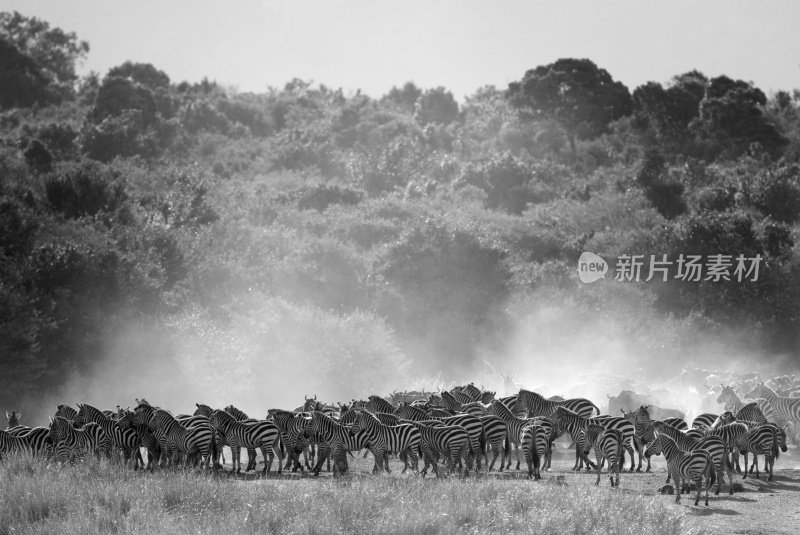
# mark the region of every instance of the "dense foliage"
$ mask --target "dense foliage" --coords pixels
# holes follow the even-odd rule
[[[611,314],[626,307],[636,309],[642,324],[681,324],[696,333],[747,332],[750,347],[772,358],[800,358],[800,265],[796,244],[800,217],[800,91],[768,96],[748,82],[692,72],[630,90],[588,59],[565,59],[529,70],[506,91],[483,87],[459,105],[446,88],[420,89],[410,82],[378,99],[296,80],[262,94],[237,93],[208,80],[176,83],[153,65],[126,62],[104,74],[78,79],[74,66],[89,50],[76,36],[14,12],[0,14],[0,277],[0,354],[4,370],[0,400],[2,406],[84,377],[110,354],[158,353],[160,362],[214,377],[220,366],[253,373],[280,358],[295,359],[305,370],[340,365],[361,388],[391,386],[399,373],[414,381],[458,365],[466,369],[485,355],[501,355],[521,325],[513,313],[522,303],[569,304],[570,310],[597,310],[597,300],[606,298]],[[579,283],[576,268],[581,251],[593,251],[610,260],[619,255],[762,255],[758,281],[600,282],[590,287]],[[672,349],[681,350],[697,338],[679,337]],[[602,285],[627,288],[612,298]],[[330,343],[340,337],[354,337],[355,344]]]

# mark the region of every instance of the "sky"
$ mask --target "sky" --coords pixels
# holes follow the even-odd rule
[[[38,17],[89,42],[91,50],[79,73],[94,71],[102,74],[126,61],[150,63],[167,73],[173,82],[198,82],[205,77],[242,92],[263,92],[297,78],[378,97],[410,80],[422,88],[443,86],[462,99],[487,84],[502,88],[523,76],[525,71],[566,57],[589,58],[631,89],[649,81],[667,83],[673,76],[696,68],[709,77],[723,75],[752,82],[767,93],[800,88],[800,2],[789,0],[762,2],[731,0],[609,1],[465,0],[161,0],[0,0],[0,10]]]

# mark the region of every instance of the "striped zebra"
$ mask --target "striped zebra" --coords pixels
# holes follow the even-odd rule
[[[281,441],[286,451],[287,461],[284,469],[295,471],[298,469],[303,472],[303,465],[299,460],[299,456],[302,451],[304,458],[305,468],[311,470],[313,465],[309,464],[308,449],[311,442],[311,437],[304,436],[308,423],[307,419],[303,414],[292,411],[288,411],[273,409],[268,412],[281,433]]]
[[[787,420],[783,419],[773,408],[770,402],[766,399],[760,397],[754,399],[742,400],[738,395],[732,386],[723,386],[720,395],[717,399],[717,403],[724,403],[724,410],[729,411],[735,414],[744,409],[753,410],[747,407],[749,404],[756,403],[762,414],[765,421],[769,421],[776,423],[784,424]],[[747,419],[755,421],[752,417],[747,417],[743,414],[742,420]]]
[[[541,479],[541,466],[545,458],[546,453],[549,447],[549,433],[547,429],[537,423],[532,423],[524,427],[522,433],[521,440],[524,458],[528,467],[528,477],[537,480]]]
[[[787,451],[785,430],[773,423],[768,423],[750,428],[747,435],[748,451],[753,454],[753,463],[749,470],[750,474],[755,468],[755,477],[759,480],[760,473],[758,468],[757,455],[765,455],[764,469],[769,474],[768,481],[772,481],[774,462],[779,455],[779,450],[785,452]],[[747,475],[747,454],[745,453],[745,478]]]
[[[214,429],[222,430],[232,451],[232,467],[231,472],[241,473],[240,448],[257,448],[261,450],[264,461],[263,475],[268,474],[275,456],[279,457],[277,474],[281,475],[283,468],[283,454],[281,450],[281,435],[277,426],[274,422],[263,420],[250,423],[238,421],[231,415],[225,411],[215,410],[209,419]]]
[[[550,417],[558,433],[564,431],[569,432],[573,439],[577,438],[581,431],[585,432],[586,426],[590,424],[600,424],[606,429],[617,429],[622,433],[623,439],[623,445],[625,449],[631,457],[631,462],[630,471],[633,472],[635,468],[635,459],[633,451],[633,442],[634,428],[633,424],[624,418],[607,415],[598,416],[593,418],[584,417],[563,406],[556,408]],[[581,459],[577,452],[581,449],[576,446],[576,458]],[[577,470],[578,466],[577,461],[572,470]],[[624,454],[621,462],[624,464]]]
[[[749,429],[746,424],[739,422],[734,422],[721,425],[707,431],[708,436],[717,436],[723,439],[729,451],[733,452],[737,451],[742,454],[748,451],[747,436]],[[741,472],[740,466],[735,466],[736,472]]]
[[[161,451],[160,466],[177,463],[184,455],[184,451],[178,448],[170,442],[165,428],[155,425],[153,419],[155,412],[160,409],[143,401],[135,408],[132,423],[136,426],[145,425],[157,441]],[[178,424],[187,429],[197,427],[210,431],[215,438],[212,447],[213,456],[217,457],[217,441],[215,431],[206,417],[201,415],[183,416],[174,417]],[[186,462],[197,462],[203,459],[191,459],[198,456],[203,458],[199,450],[187,455]],[[210,459],[212,465],[214,459]]]
[[[680,502],[682,482],[686,482],[688,488],[688,481],[694,481],[697,491],[695,506],[699,505],[703,478],[706,482],[705,491],[705,505],[708,506],[708,499],[709,489],[716,479],[716,473],[714,467],[714,462],[709,452],[704,449],[699,449],[689,452],[681,451],[673,440],[663,433],[657,432],[647,451],[654,453],[659,452],[663,454],[667,462],[669,473],[675,483],[676,504]]]
[[[4,455],[15,454],[25,454],[37,457],[37,456],[46,457],[52,453],[53,449],[53,444],[49,437],[49,429],[41,427],[30,429],[27,433],[16,435],[4,430],[0,430],[0,460]]]
[[[491,472],[498,457],[502,454],[499,470],[502,472],[507,453],[504,447],[505,439],[508,431],[507,424],[498,416],[488,414],[480,418],[484,431],[484,442],[485,446],[484,455],[484,459],[487,465],[487,472]],[[488,459],[488,452],[490,448],[493,454],[491,462]]]
[[[375,458],[375,465],[372,473],[376,473],[383,468],[388,474],[390,471],[385,453],[407,454],[411,457],[414,471],[418,471],[418,456],[417,452],[421,439],[419,431],[411,424],[402,424],[395,426],[387,426],[381,423],[375,415],[367,411],[359,411],[359,415],[349,431],[353,434],[357,433],[363,428],[366,432],[372,453]],[[404,458],[404,465],[403,474],[408,468],[408,460]]]
[[[206,422],[199,422],[188,427],[183,425],[171,414],[167,411],[162,409],[154,409],[147,425],[152,430],[159,430],[167,449],[172,454],[179,452],[183,453],[187,459],[194,455],[198,455],[200,465],[206,467],[213,467],[213,461],[216,456],[216,446],[214,438],[214,428]],[[161,444],[162,439],[158,438]]]
[[[368,435],[365,429],[351,434],[350,428],[335,420],[327,414],[320,411],[311,412],[311,418],[306,432],[310,434],[316,434],[327,444],[333,461],[334,477],[347,469],[347,461],[345,452],[358,451],[369,447]],[[317,476],[324,461],[321,457],[311,471]]]
[[[582,398],[575,398],[559,401],[547,399],[535,392],[521,389],[517,396],[516,402],[518,410],[525,410],[527,413],[527,417],[534,417],[539,416],[550,417],[558,407],[562,407],[566,408],[582,417],[587,418],[601,414],[600,409],[588,399]]]
[[[370,395],[368,398],[368,402],[365,408],[368,411],[372,413],[382,413],[391,414],[396,410],[393,404],[381,397],[376,395]]]
[[[461,392],[465,394],[470,397],[472,401],[479,401],[482,394],[482,390],[476,387],[473,383],[469,383],[461,388]]]
[[[594,448],[597,464],[597,474],[596,487],[600,484],[602,467],[604,460],[608,462],[609,475],[611,487],[618,487],[620,478],[621,467],[624,461],[623,454],[624,441],[622,432],[617,429],[605,429],[601,424],[588,424],[585,430],[585,435],[587,442]],[[616,474],[616,484],[614,478],[614,474]]]
[[[639,457],[638,464],[636,469],[637,473],[642,471],[642,461],[644,457],[644,449],[648,442],[653,439],[647,429],[652,429],[650,425],[651,420],[648,410],[648,406],[642,405],[636,410],[627,414],[622,408],[621,410],[625,419],[633,423],[634,427],[634,447]],[[647,467],[645,472],[650,472],[651,468],[650,459],[647,457]]]
[[[728,460],[728,453],[730,449],[723,437],[711,435],[695,438],[683,433],[676,428],[663,422],[655,421],[654,426],[656,431],[672,439],[681,451],[693,451],[699,449],[703,449],[709,452],[714,463],[716,485],[715,496],[719,495],[724,479],[723,468],[727,475],[730,483],[729,496],[734,493],[732,468]],[[665,483],[669,483],[669,473]]]
[[[447,413],[442,414],[437,411],[433,410],[426,411],[422,409],[408,405],[402,405],[395,410],[395,416],[406,420],[417,421],[422,421],[430,419],[438,420],[447,425],[460,425],[466,429],[470,437],[470,443],[468,463],[476,462],[476,468],[479,472],[481,468],[480,458],[483,454],[483,450],[482,445],[487,438],[485,432],[482,419],[469,414],[461,414],[451,415]]]
[[[430,465],[438,479],[440,475],[437,464],[440,455],[446,459],[450,474],[455,473],[455,465],[463,458],[467,458],[465,470],[463,476],[467,477],[472,465],[469,458],[469,434],[461,425],[426,425],[421,422],[412,422],[420,434],[420,445],[423,456],[424,464],[424,469],[420,473],[424,479]]]
[[[228,445],[225,440],[224,433],[216,429],[215,438],[218,457],[214,461],[214,468],[221,468],[225,464],[224,446]],[[202,416],[209,418],[214,409],[208,405],[197,403],[195,403],[196,409],[193,414],[193,416]],[[255,458],[255,451],[248,450],[248,471],[250,468],[250,460]]]
[[[710,428],[719,416],[719,414],[709,413],[702,413],[695,418],[692,422],[692,428],[695,429],[701,428],[706,429]]]
[[[491,407],[494,413],[506,424],[507,428],[506,439],[514,446],[517,463],[515,469],[519,471],[521,462],[520,457],[520,451],[522,447],[523,429],[531,423],[526,419],[518,418],[504,405],[498,401],[494,401]]]
[[[462,405],[470,403],[475,401],[471,396],[461,391],[454,390],[449,392],[445,391],[442,392],[442,399],[445,404],[451,403],[446,400],[446,396],[457,403]],[[458,410],[457,408],[452,410]]]
[[[110,419],[102,412],[98,409],[88,404],[78,404],[78,410],[75,420],[76,427],[89,422],[97,423],[111,440],[113,448],[122,452],[125,465],[132,459],[134,466],[134,471],[144,464],[139,449],[139,442],[138,437],[133,429],[123,429],[115,422]]]
[[[669,417],[661,420],[662,422],[672,426],[684,432],[688,430],[688,425],[686,421],[682,418],[678,417]]]
[[[750,398],[764,398],[768,402],[770,406],[777,414],[777,416],[790,423],[793,429],[793,435],[796,435],[800,429],[800,398],[796,398],[779,396],[776,392],[762,383],[756,386],[757,387],[746,396]]]
[[[228,405],[223,410],[232,416],[238,421],[248,423],[253,423],[258,421],[258,420],[251,418],[243,411],[232,405]],[[256,454],[256,450],[252,448],[246,448],[248,455],[248,463],[246,471],[255,470],[257,459]],[[283,448],[283,442],[280,443],[282,448],[281,452],[285,454],[285,450]],[[320,402],[316,402],[317,404],[321,404]]]
[[[73,462],[92,452],[99,460],[101,451],[110,455],[112,440],[98,424],[93,422],[88,423],[79,429],[75,429],[71,421],[59,416],[50,419],[49,434],[50,440],[57,445],[62,442],[67,446],[69,454],[69,461]]]
[[[162,457],[162,450],[157,438],[147,425],[134,423],[135,413],[129,410],[121,411],[117,424],[123,429],[133,429],[139,440],[139,448],[145,448],[147,455],[147,461],[146,466],[149,470],[153,470]],[[165,458],[169,453],[164,453]]]

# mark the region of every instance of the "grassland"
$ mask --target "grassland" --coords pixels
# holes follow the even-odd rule
[[[311,478],[294,477],[245,480],[195,471],[134,472],[102,461],[64,467],[28,459],[9,459],[0,463],[0,534],[45,533],[75,534],[98,533],[376,533],[414,533],[423,534],[456,533],[587,533],[674,534],[686,532],[685,513],[670,506],[669,499],[590,485],[567,485],[550,475],[540,482],[488,477],[467,480],[408,477],[395,474],[375,477],[357,474],[336,481],[329,477]]]
[[[542,481],[528,481],[520,471],[466,479],[424,479],[411,475],[371,476],[372,458],[352,460],[349,475],[337,481],[324,472],[317,478],[287,474],[260,479],[253,475],[234,477],[227,472],[213,474],[194,470],[135,472],[102,461],[62,467],[29,459],[12,458],[0,462],[0,534],[89,534],[96,533],[199,534],[222,533],[327,534],[340,533],[395,534],[531,533],[542,534],[667,534],[794,533],[800,519],[800,477],[792,451],[780,460],[774,481],[738,480],[737,494],[711,497],[710,507],[693,507],[693,500],[684,495],[681,505],[674,505],[674,497],[657,494],[664,478],[663,464],[656,460],[652,474],[622,474],[621,489],[611,489],[604,475],[600,488],[594,486],[595,474],[569,472],[571,451],[557,452],[553,471],[544,474]]]

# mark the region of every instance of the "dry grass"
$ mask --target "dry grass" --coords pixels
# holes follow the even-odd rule
[[[601,533],[649,535],[685,533],[684,513],[669,506],[664,497],[656,497],[599,487],[578,485],[568,486],[517,479],[424,480],[414,476],[349,476],[344,478],[241,480],[195,471],[139,473],[103,462],[64,467],[28,459],[8,459],[0,463],[0,535],[30,533],[86,534],[91,533],[320,533],[402,533],[415,534],[479,533],[594,534]]]

